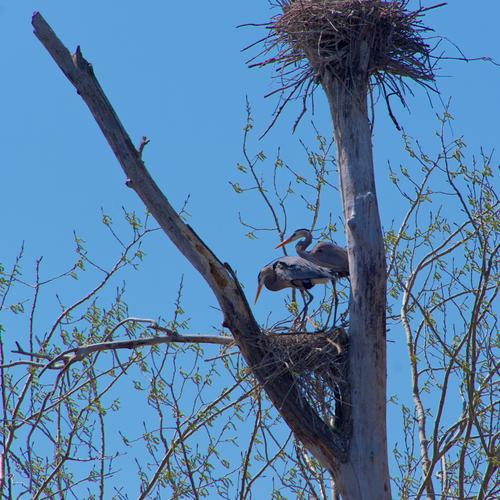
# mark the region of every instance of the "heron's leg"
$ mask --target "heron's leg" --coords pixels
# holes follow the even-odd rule
[[[305,305],[306,307],[307,308],[312,301],[314,297],[313,296],[308,290],[305,290],[305,292],[307,295],[309,299]]]
[[[338,305],[339,305],[338,295],[336,289],[336,281],[334,278],[332,281],[333,290],[334,302],[334,311],[333,326],[335,327],[337,320]]]
[[[301,295],[303,300],[304,306],[298,315],[299,316],[303,316],[305,312],[307,312],[308,305],[310,301],[307,301],[306,298],[306,294],[309,295],[307,291],[305,290],[300,290]]]
[[[332,292],[334,301],[333,306],[334,317],[333,326],[335,326],[336,322],[338,307],[338,296],[336,290],[336,280],[333,279],[331,280],[332,284]],[[329,324],[332,313],[332,308],[330,308],[325,324],[325,328],[327,328],[328,323]]]
[[[297,329],[302,322],[298,320],[301,318],[304,309],[301,309],[297,314],[295,317],[295,319],[293,320],[291,328],[295,330],[296,329]],[[305,303],[304,295],[302,290],[299,289],[300,293],[304,303]],[[294,296],[295,294],[297,289],[294,288],[293,291]]]
[[[311,303],[313,299],[313,295],[307,290],[303,290],[305,291],[303,292],[305,295],[303,295],[304,301],[304,308],[302,312],[302,323],[304,324],[306,320],[308,309],[309,304]],[[308,299],[307,301],[304,296],[306,295]]]
[[[313,299],[313,296],[307,290],[299,289],[304,303],[304,306],[297,316],[292,325],[293,328],[297,327],[299,328],[303,328],[305,323],[309,304],[310,304]],[[308,300],[306,300],[306,295],[307,297]]]

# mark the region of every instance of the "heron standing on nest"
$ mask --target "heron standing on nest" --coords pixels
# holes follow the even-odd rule
[[[274,248],[278,249],[294,241],[299,240],[295,247],[297,253],[301,258],[311,262],[316,265],[326,268],[335,273],[336,278],[349,277],[348,253],[346,249],[330,242],[319,241],[309,252],[307,248],[312,242],[312,234],[310,230],[306,229],[298,229],[289,237],[284,240]],[[333,292],[334,298],[334,324],[336,320],[338,306],[338,298],[336,290],[336,280],[332,279]]]
[[[300,239],[295,246],[297,254],[302,258],[307,260],[319,266],[325,267],[335,272],[338,277],[345,277],[349,276],[348,254],[346,249],[335,244],[323,241],[319,242],[308,252],[307,247],[312,243],[312,235],[310,230],[306,229],[298,229],[289,237],[284,240],[274,248],[280,248],[296,240]]]
[[[317,265],[300,257],[284,256],[273,261],[262,268],[258,275],[258,286],[254,303],[258,302],[257,301],[263,286],[272,291],[278,291],[287,288],[294,288],[300,291],[304,301],[304,307],[298,317],[302,316],[302,325],[306,316],[308,307],[313,299],[313,295],[309,291],[314,285],[327,283],[335,278],[335,273],[328,269]]]

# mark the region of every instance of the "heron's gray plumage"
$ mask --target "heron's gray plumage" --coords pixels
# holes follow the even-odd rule
[[[258,276],[258,288],[255,301],[258,297],[262,286],[272,291],[278,291],[287,288],[296,288],[303,292],[308,290],[317,284],[326,283],[335,278],[335,273],[328,269],[314,264],[314,263],[300,257],[290,256],[285,256],[274,260],[262,268]]]
[[[312,243],[312,233],[307,229],[297,229],[292,235],[276,247],[281,247],[295,240],[300,239],[297,243],[295,248],[297,253],[300,257],[317,265],[322,267],[327,268],[336,273],[337,277],[345,277],[349,276],[348,254],[346,249],[330,242],[319,242],[313,247],[311,251],[307,251],[307,247]]]

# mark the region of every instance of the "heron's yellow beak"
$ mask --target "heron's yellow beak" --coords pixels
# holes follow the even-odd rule
[[[255,305],[257,301],[263,286],[259,281],[258,286],[254,302],[254,306]]]
[[[292,241],[292,237],[289,237],[276,246],[275,249],[281,248],[283,247]]]

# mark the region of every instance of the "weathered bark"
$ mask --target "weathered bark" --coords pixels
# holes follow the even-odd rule
[[[183,222],[149,174],[140,156],[122,125],[94,75],[91,65],[84,59],[79,49],[72,56],[39,13],[35,13],[32,22],[37,37],[86,103],[109,144],[127,177],[127,185],[135,191],[166,234],[187,259],[199,272],[211,288],[218,301],[224,316],[224,325],[231,331],[242,354],[268,396],[296,436],[334,477],[338,476],[342,461],[346,458],[347,443],[342,428],[334,429],[322,420],[301,394],[293,377],[281,360],[277,358],[271,345],[263,334],[253,316],[246,299],[230,267],[226,264],[222,264],[191,228]]]
[[[321,73],[322,84],[329,101],[333,122],[347,239],[351,288],[349,307],[349,375],[352,432],[347,462],[342,464],[335,480],[343,498],[374,500],[390,498],[390,485],[387,454],[386,415],[386,271],[384,247],[376,195],[372,153],[371,132],[367,109],[368,77],[367,73],[368,45],[361,43],[353,56],[357,63],[348,81],[340,81],[325,71]]]

